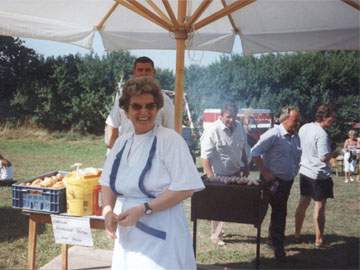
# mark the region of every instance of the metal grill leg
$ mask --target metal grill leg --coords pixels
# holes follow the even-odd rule
[[[197,219],[195,219],[193,223],[193,245],[194,255],[196,259],[196,238],[197,234],[196,236],[197,232]]]
[[[256,248],[256,269],[259,269],[260,261],[260,243],[261,229],[261,225],[258,225],[257,227],[257,231]]]

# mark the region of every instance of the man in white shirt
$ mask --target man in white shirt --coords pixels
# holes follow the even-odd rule
[[[312,199],[314,202],[314,208],[313,217],[315,232],[315,247],[320,249],[330,247],[322,241],[324,241],[324,233],[326,217],[325,213],[327,198],[334,198],[333,189],[333,181],[331,177],[332,172],[331,169],[330,160],[333,156],[335,147],[331,147],[331,141],[326,129],[330,128],[334,123],[336,119],[336,113],[334,105],[324,104],[317,109],[315,116],[315,122],[307,123],[300,128],[299,133],[302,151],[300,166],[300,198],[295,215],[295,240],[301,242],[300,236],[303,223],[306,215],[306,211]]]
[[[121,95],[121,89],[119,89],[119,93],[117,95],[112,109],[106,120],[105,137],[105,143],[110,150],[120,134],[118,133],[124,134],[129,132],[133,130],[132,124],[127,117],[125,113],[119,106],[119,99]],[[158,114],[155,122],[165,127],[174,129],[174,107],[172,102],[170,98],[163,92],[164,101],[164,105]],[[133,70],[133,77],[151,77],[155,79],[156,72],[155,70],[153,61],[149,58],[144,56],[136,59],[134,63]]]
[[[238,109],[234,104],[227,103],[222,107],[220,118],[212,126],[205,130],[201,138],[201,157],[203,161],[203,165],[204,171],[208,177],[219,176],[249,176],[249,170],[246,152],[247,142],[247,137],[244,129],[240,122],[236,120]],[[222,240],[222,232],[223,222],[213,221],[211,223],[211,241],[220,245],[226,244]]]

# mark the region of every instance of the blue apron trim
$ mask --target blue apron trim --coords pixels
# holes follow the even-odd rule
[[[155,136],[150,150],[148,159],[144,168],[139,178],[138,186],[142,193],[143,193],[149,197],[150,198],[155,198],[155,196],[146,191],[145,187],[144,186],[144,179],[147,172],[151,167],[152,165],[152,160],[155,154],[156,148],[157,139],[156,136]]]
[[[144,179],[147,172],[152,166],[152,160],[155,154],[156,148],[157,139],[155,135],[150,151],[148,159],[144,168],[140,175],[138,184],[140,191],[150,198],[155,198],[155,196],[150,193],[146,191],[144,184]],[[124,144],[124,145],[117,155],[113,163],[110,176],[110,187],[113,192],[118,195],[123,195],[116,191],[115,182],[116,182],[116,178],[122,157],[127,141]],[[156,229],[147,225],[140,221],[138,221],[135,226],[140,230],[148,234],[161,239],[164,240],[166,239],[166,232]]]
[[[166,240],[166,232],[160,230],[154,229],[156,228],[151,227],[140,221],[138,221],[135,226],[140,230],[143,231],[143,232],[153,236],[159,238],[163,240]]]
[[[116,191],[115,182],[116,182],[116,178],[118,170],[125,147],[127,143],[127,140],[124,144],[124,145],[118,154],[117,154],[112,167],[110,177],[110,187],[112,191],[118,195],[122,195]]]

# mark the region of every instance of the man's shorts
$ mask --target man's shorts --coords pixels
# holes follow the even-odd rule
[[[314,201],[321,201],[328,198],[334,198],[333,189],[333,182],[331,178],[323,179],[312,179],[304,175],[300,174],[300,194],[303,196],[311,197]]]

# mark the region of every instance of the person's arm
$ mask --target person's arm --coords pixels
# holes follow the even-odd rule
[[[205,173],[208,178],[213,177],[214,175],[214,173],[212,169],[211,164],[209,160],[210,159],[202,159],[203,168]]]
[[[327,134],[323,134],[325,135],[320,136],[317,143],[317,150],[319,154],[320,161],[324,162],[326,163],[330,161],[330,160],[333,156],[333,150],[332,150],[330,145],[330,141]],[[344,143],[347,144],[347,142]]]
[[[268,168],[264,165],[262,156],[269,151],[275,142],[276,136],[274,132],[274,130],[270,129],[260,136],[260,137],[259,141],[255,144],[251,150],[252,157],[254,160],[258,169],[259,169],[261,175],[263,176],[265,180],[270,181],[276,180],[275,179],[275,177]]]
[[[243,176],[248,177],[250,173],[249,164],[248,162],[248,158],[246,152],[246,146],[244,146],[242,153],[242,161],[244,164],[244,168],[242,169],[243,171]]]
[[[167,94],[163,93],[164,101],[163,111],[162,124],[163,126],[168,128],[175,129],[175,111],[174,106],[171,100],[168,96]]]
[[[177,191],[166,190],[157,197],[149,202],[149,205],[153,212],[159,212],[172,207],[176,205],[186,199],[192,196],[193,190]],[[142,204],[131,208],[122,213],[118,217],[118,224],[122,226],[133,226],[137,223],[140,218],[144,216],[145,206]]]
[[[113,192],[108,186],[103,186],[103,184],[101,189],[102,195],[102,205],[103,203],[102,216],[104,217],[105,221],[105,229],[106,233],[111,239],[115,239],[116,238],[116,234],[115,234],[117,226],[118,217],[113,211],[116,200],[116,196]]]
[[[115,142],[119,135],[119,129],[117,128],[115,128],[109,125],[106,125],[108,139],[107,137],[107,148],[111,149],[113,146]]]
[[[255,156],[253,158],[259,170],[261,175],[263,176],[266,181],[273,181],[275,180],[275,176],[271,173],[271,171],[266,168],[263,163],[261,156]]]
[[[119,104],[119,95],[117,92],[115,99],[114,104],[106,120],[106,129],[105,136],[106,136],[105,140],[107,148],[111,149],[119,135],[119,127],[121,126],[122,122],[120,109]]]
[[[348,146],[348,139],[346,139],[344,143],[343,149],[345,150],[343,151],[347,151],[348,149],[347,150]]]
[[[321,160],[321,161],[326,163],[330,161],[330,160],[333,156],[333,153],[329,153],[319,159]]]
[[[214,176],[214,172],[211,165],[210,158],[214,153],[216,151],[214,142],[211,138],[211,131],[207,130],[205,130],[200,140],[200,156],[202,160],[202,163],[204,171],[207,177],[209,178]]]

